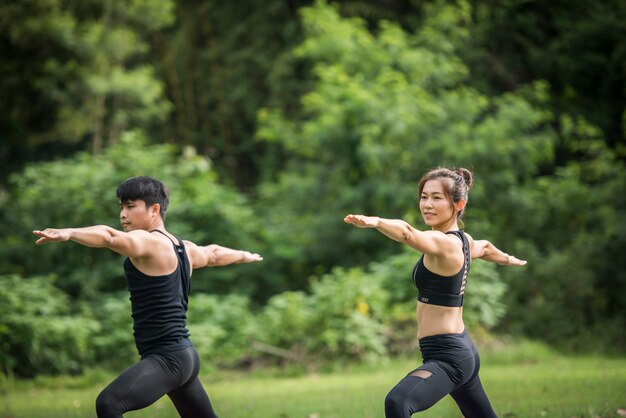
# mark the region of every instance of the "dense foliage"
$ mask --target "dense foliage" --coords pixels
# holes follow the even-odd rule
[[[35,247],[32,229],[117,223],[115,189],[121,180],[140,173],[161,178],[171,190],[168,230],[193,241],[254,250],[264,255],[264,263],[196,271],[189,315],[191,334],[201,354],[217,365],[233,366],[261,361],[293,362],[310,366],[327,359],[376,359],[414,348],[414,292],[408,275],[419,255],[377,233],[345,226],[341,219],[349,212],[402,218],[421,228],[416,203],[416,184],[422,172],[435,165],[472,167],[477,177],[466,215],[467,231],[529,261],[525,268],[504,268],[478,261],[472,266],[465,316],[471,327],[526,334],[566,348],[626,350],[626,304],[619,298],[626,290],[625,230],[624,71],[620,73],[626,42],[618,16],[626,17],[622,1],[606,1],[583,17],[586,1],[546,6],[533,2],[389,2],[390,7],[353,1],[331,6],[324,2],[250,2],[249,7],[218,7],[211,2],[130,2],[51,0],[0,5],[0,44],[5,59],[0,64],[0,206],[0,364],[5,372],[28,376],[39,373],[76,372],[88,364],[126,364],[134,358],[129,309],[119,255],[69,244]],[[558,14],[565,9],[572,21],[582,23],[581,34]],[[587,83],[598,78],[604,81],[596,92]],[[504,24],[512,36],[494,37]]]

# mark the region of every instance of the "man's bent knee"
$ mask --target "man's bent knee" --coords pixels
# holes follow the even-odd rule
[[[96,410],[98,418],[113,418],[122,417],[122,412],[120,409],[119,401],[108,391],[105,388],[98,396],[96,400]]]

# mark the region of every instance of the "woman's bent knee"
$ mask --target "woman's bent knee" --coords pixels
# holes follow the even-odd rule
[[[405,394],[401,391],[394,387],[387,395],[385,399],[385,414],[386,418],[403,418],[411,415],[407,415],[406,401],[407,401]]]

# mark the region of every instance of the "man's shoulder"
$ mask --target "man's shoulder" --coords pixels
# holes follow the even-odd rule
[[[142,236],[151,236],[151,231],[150,231],[143,229],[135,229],[127,232],[126,233],[130,235]]]
[[[154,250],[160,247],[159,243],[163,243],[163,247],[169,246],[168,247],[172,244],[170,236],[171,234],[166,235],[152,231],[141,229],[134,230],[126,232],[128,239],[137,243],[146,243],[150,244],[149,247],[155,247]]]

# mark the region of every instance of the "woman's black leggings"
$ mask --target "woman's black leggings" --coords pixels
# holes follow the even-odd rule
[[[385,412],[386,418],[409,418],[412,414],[429,408],[449,393],[458,405],[465,418],[498,418],[492,408],[480,381],[478,374],[480,366],[479,354],[470,338],[465,330],[462,334],[442,334],[421,338],[419,342],[424,364],[407,375],[390,391],[385,400]]]
[[[217,418],[207,395],[198,377],[199,369],[199,357],[193,346],[182,350],[168,353],[154,354],[149,355],[123,372],[101,392],[96,401],[96,409],[98,418],[121,418],[125,412],[144,408],[155,402],[164,395],[168,395],[174,404],[180,416],[184,418]]]

